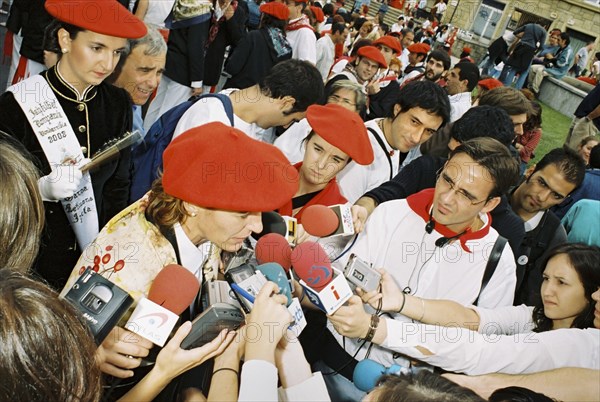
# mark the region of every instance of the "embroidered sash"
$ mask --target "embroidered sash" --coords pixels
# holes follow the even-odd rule
[[[80,167],[84,159],[79,142],[56,96],[42,75],[35,75],[10,87],[6,90],[13,92],[16,101],[23,111],[35,134],[52,169],[51,180],[57,165],[71,164],[76,168]],[[61,200],[62,206],[75,233],[79,245],[83,250],[99,233],[98,215],[89,172],[84,173],[79,186],[73,196]]]

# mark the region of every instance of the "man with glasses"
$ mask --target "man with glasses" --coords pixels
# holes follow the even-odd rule
[[[518,179],[518,164],[505,145],[491,138],[477,138],[463,143],[453,151],[440,173],[434,188],[426,189],[403,199],[390,201],[377,206],[350,251],[371,266],[387,270],[404,293],[427,299],[449,299],[464,305],[476,304],[486,308],[495,308],[512,304],[516,280],[514,259],[509,247],[504,246],[495,270],[486,286],[482,286],[482,279],[490,253],[499,235],[491,226],[490,212],[500,203],[500,198]],[[317,363],[321,371],[341,373],[326,378],[332,400],[359,400],[362,396],[350,381],[356,363],[367,356],[387,367],[395,363],[407,368],[411,363],[401,356],[384,347],[370,343],[379,321],[375,311],[363,303],[357,295],[353,297],[329,317],[328,327],[336,341],[327,343],[328,336],[323,336],[322,362]],[[336,268],[343,268],[348,259],[349,253],[341,259]],[[397,312],[391,316],[398,321],[409,321]]]
[[[513,211],[523,219],[526,233],[520,248],[516,253],[517,261],[517,290],[515,298],[515,304],[525,304],[534,306],[540,297],[539,291],[542,281],[542,263],[545,251],[567,241],[566,233],[559,220],[550,208],[563,202],[582,183],[585,173],[585,164],[580,156],[574,151],[565,147],[553,149],[538,162],[534,169],[519,186],[515,188],[510,197],[510,203]]]

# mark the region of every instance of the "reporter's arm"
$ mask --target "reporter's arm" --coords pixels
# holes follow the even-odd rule
[[[473,390],[486,399],[497,389],[513,386],[524,387],[543,394],[551,398],[567,402],[575,402],[596,401],[600,400],[600,370],[577,368],[562,368],[538,373],[516,375],[502,374],[491,374],[479,376],[469,376],[454,374],[444,374],[445,377],[454,382]]]
[[[228,334],[225,329],[214,339],[209,343],[201,347],[188,350],[181,349],[180,345],[184,338],[188,335],[192,327],[191,321],[182,324],[173,337],[161,351],[158,355],[156,362],[152,370],[133,388],[118,401],[121,402],[133,402],[145,400],[151,400],[163,390],[174,378],[209,359],[221,353],[234,337],[234,331]]]

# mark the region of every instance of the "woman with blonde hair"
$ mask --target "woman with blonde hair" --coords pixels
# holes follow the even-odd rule
[[[0,255],[0,268],[8,268],[27,272],[32,265],[38,253],[40,239],[44,225],[44,210],[43,203],[38,190],[39,171],[31,161],[24,155],[27,151],[17,142],[7,135],[0,133],[0,192]]]

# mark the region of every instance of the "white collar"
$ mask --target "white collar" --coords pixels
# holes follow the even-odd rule
[[[192,272],[201,282],[202,276],[201,268],[210,255],[211,242],[205,242],[198,246],[197,246],[188,238],[180,224],[176,223],[173,227],[175,234],[181,262],[182,266]]]
[[[533,230],[538,226],[542,219],[546,211],[544,209],[543,211],[539,211],[538,213],[528,220],[524,222],[524,227],[526,232],[529,232]]]
[[[57,63],[56,69],[55,69],[57,74],[63,82],[73,90],[77,95],[78,102],[79,101],[81,101],[84,97],[88,90],[92,88],[94,86],[92,85],[88,85],[84,90],[82,94],[64,78],[60,72],[59,68],[60,64],[60,59]]]

